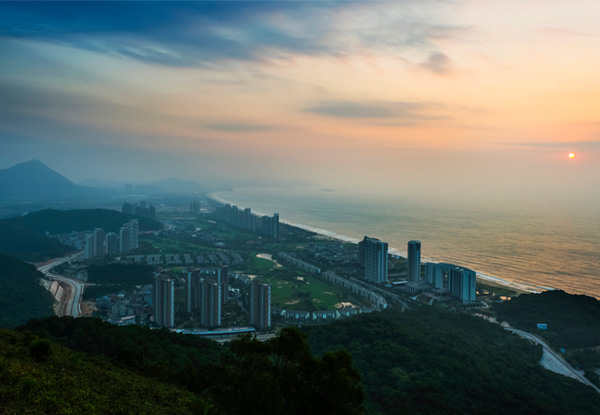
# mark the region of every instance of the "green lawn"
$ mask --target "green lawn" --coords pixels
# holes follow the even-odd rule
[[[169,253],[178,254],[191,254],[195,255],[202,254],[207,251],[215,251],[215,248],[206,247],[180,241],[164,239],[165,238],[150,237],[148,238],[144,237],[143,241],[150,243],[152,246],[161,251],[162,254],[171,254]]]
[[[331,310],[335,309],[335,305],[340,302],[351,302],[356,305],[361,305],[362,301],[345,290],[339,287],[331,285],[313,276],[308,276],[303,273],[293,273],[294,277],[289,277],[290,272],[286,270],[284,275],[276,270],[267,275],[258,277],[260,280],[272,285],[272,303],[279,307],[292,310],[304,310],[308,311],[325,309],[326,310]],[[298,277],[303,278],[303,280],[296,278]]]

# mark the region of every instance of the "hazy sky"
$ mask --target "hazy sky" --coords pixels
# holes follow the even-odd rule
[[[217,176],[246,179],[251,177],[302,178],[326,187],[354,185],[411,191],[427,189],[432,192],[450,190],[467,194],[528,193],[535,189],[566,194],[571,190],[598,194],[600,179],[600,1],[594,0],[395,1],[150,2],[0,3],[0,169],[35,157],[75,181],[92,178],[147,181],[173,176],[195,180]],[[568,152],[576,152],[576,159],[568,160]]]

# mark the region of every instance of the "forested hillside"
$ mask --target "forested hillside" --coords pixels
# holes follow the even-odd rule
[[[23,260],[34,262],[40,262],[46,259],[63,256],[73,249],[64,245],[57,240],[14,223],[8,222],[8,220],[0,220],[0,252],[16,257]]]
[[[19,217],[7,219],[0,221],[0,225],[4,222],[23,227],[35,232],[42,233],[49,232],[53,234],[66,232],[91,230],[95,228],[102,228],[108,232],[118,232],[121,226],[128,221],[136,218],[139,222],[139,231],[159,230],[162,226],[161,223],[151,219],[128,214],[113,210],[103,209],[95,209],[59,210],[47,209]]]
[[[22,324],[33,318],[42,318],[50,316],[54,313],[52,307],[54,299],[51,294],[39,284],[39,279],[42,275],[36,269],[33,265],[24,262],[16,258],[6,255],[0,253],[0,306],[0,327],[7,328],[12,328]]]
[[[53,318],[30,322],[18,330],[30,332],[125,369],[146,377],[187,389],[210,405],[210,414],[270,414],[303,415],[307,414],[350,415],[363,413],[364,396],[358,372],[353,368],[350,355],[343,351],[328,353],[316,358],[310,354],[305,335],[296,328],[285,328],[269,342],[261,342],[245,336],[222,347],[215,342],[188,335],[171,333],[167,330],[153,330],[136,326],[120,327],[89,318]]]
[[[524,294],[495,306],[494,309],[500,322],[506,320],[512,325],[523,330],[535,332],[545,338],[557,348],[579,348],[600,346],[600,301],[592,297],[581,295],[572,295],[558,289],[537,294]],[[537,330],[537,323],[547,323],[547,330]]]
[[[54,343],[27,333],[4,330],[0,330],[0,414],[118,414],[202,414],[207,406],[201,398],[186,390],[124,369],[120,369],[107,362],[87,354],[76,352]]]
[[[600,394],[572,379],[547,371],[538,364],[541,356],[541,348],[532,345],[494,324],[466,314],[424,308],[403,313],[393,310],[369,314],[323,326],[305,327],[312,351],[318,355],[326,350],[347,350],[352,356],[354,363],[361,374],[367,393],[368,414],[563,414],[586,414],[597,413],[600,402]]]

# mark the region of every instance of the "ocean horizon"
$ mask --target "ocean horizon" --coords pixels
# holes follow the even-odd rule
[[[405,256],[408,240],[422,241],[422,262],[447,262],[474,269],[480,278],[531,292],[537,292],[549,289],[560,289],[570,293],[590,295],[600,299],[600,213],[594,204],[576,203],[566,204],[538,203],[532,202],[515,204],[502,201],[422,198],[416,199],[383,192],[362,193],[346,189],[338,190],[296,186],[287,188],[244,188],[215,192],[211,196],[221,202],[234,204],[264,215],[279,213],[282,222],[346,241],[357,242],[367,235],[389,243],[391,254]]]

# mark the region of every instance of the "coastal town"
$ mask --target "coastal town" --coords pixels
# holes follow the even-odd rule
[[[486,310],[491,302],[510,296],[511,288],[480,283],[474,271],[454,264],[421,263],[421,242],[408,241],[407,258],[388,253],[388,243],[366,236],[357,245],[279,222],[279,214],[264,216],[254,214],[250,208],[243,209],[204,196],[176,209],[158,209],[144,201],[123,203],[122,213],[136,211],[144,217],[161,220],[159,229],[141,232],[136,219],[123,224],[118,234],[100,229],[52,236],[82,252],[78,257],[54,267],[51,279],[58,282],[58,275],[84,285],[77,302],[83,316],[96,316],[118,325],[136,324],[163,327],[209,337],[232,337],[238,330],[268,333],[290,324],[316,324],[393,307],[406,308],[435,305],[456,310]],[[57,289],[57,284],[50,284],[58,301],[77,291],[64,282],[65,288]],[[111,281],[102,279],[103,269],[111,269]],[[120,273],[140,276],[125,284],[127,276],[114,275]]]

